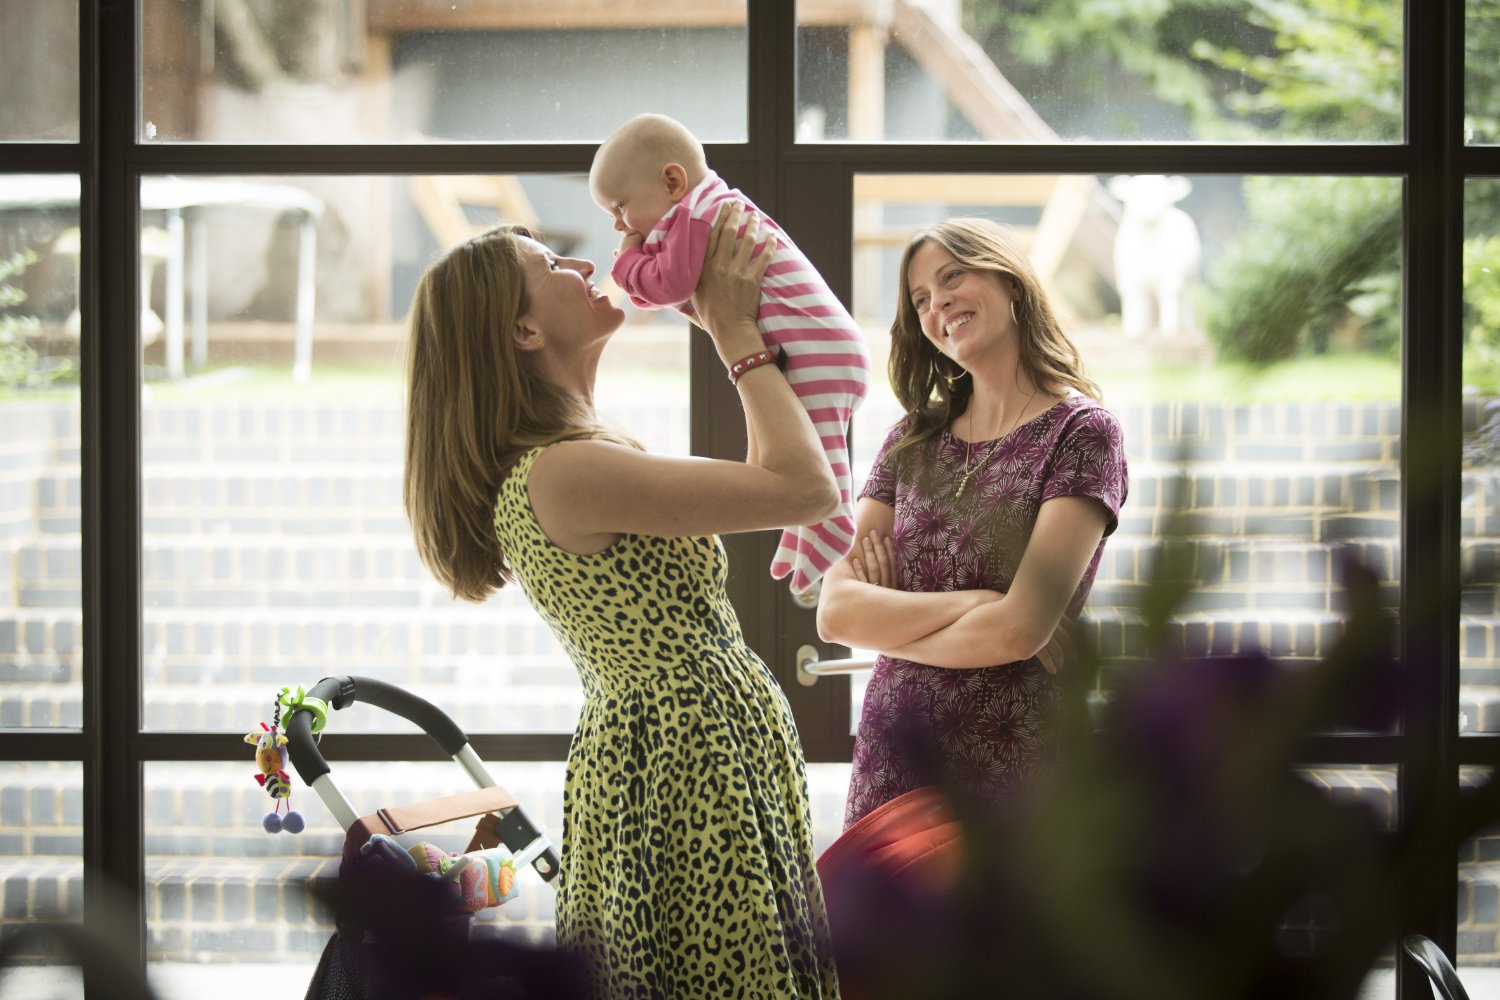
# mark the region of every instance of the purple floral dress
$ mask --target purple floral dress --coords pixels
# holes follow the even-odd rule
[[[894,507],[893,541],[899,587],[911,593],[979,589],[1009,590],[1042,503],[1060,496],[1094,496],[1108,509],[1105,538],[1116,529],[1118,512],[1127,494],[1128,472],[1120,425],[1111,413],[1092,398],[1074,394],[995,442],[964,443],[946,430],[887,461],[888,450],[902,437],[899,423],[887,436],[861,494]],[[857,731],[845,821],[846,828],[877,806],[926,782],[912,752],[922,740],[939,751],[962,791],[989,799],[1012,789],[1038,766],[1048,751],[1044,721],[1058,698],[1057,684],[1035,659],[979,669],[945,669],[880,655],[876,660]],[[1103,545],[1102,539],[1066,611],[1069,618],[1078,615],[1093,583]],[[971,455],[976,467],[960,499],[953,495]]]

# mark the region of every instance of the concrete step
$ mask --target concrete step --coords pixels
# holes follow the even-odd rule
[[[147,860],[145,901],[148,961],[199,962],[208,954],[219,964],[274,961],[295,962],[315,960],[335,930],[330,910],[312,893],[331,887],[339,872],[335,853],[322,857],[290,858],[242,858],[219,856]],[[82,920],[82,862],[28,859],[0,862],[5,908],[0,932],[7,926],[40,920]],[[549,938],[555,921],[555,890],[532,876],[524,875],[520,896],[503,906],[481,912],[471,925],[470,934],[504,933],[535,941]]]
[[[181,765],[172,785],[148,789],[146,803],[146,902],[150,956],[153,961],[202,961],[209,955],[217,963],[301,961],[320,952],[332,932],[327,911],[307,897],[306,889],[335,877],[340,835],[315,804],[307,807],[309,831],[297,837],[263,834],[255,822],[267,802],[257,787],[226,789],[224,765]],[[81,918],[83,869],[75,853],[0,860],[0,928],[37,920]],[[1459,930],[1468,954],[1495,954],[1497,889],[1500,885],[1500,838],[1486,835],[1466,843],[1458,859]],[[1339,800],[1363,803],[1387,829],[1394,823],[1396,782],[1393,769],[1317,767],[1303,770],[1304,778]],[[553,920],[554,891],[528,876],[518,900],[483,915],[480,933],[495,925],[546,936]],[[355,803],[387,803],[381,791],[411,781],[408,766],[396,764],[382,788],[366,782],[380,777],[372,767],[340,786]],[[550,833],[556,833],[549,805],[531,806],[539,800],[556,801],[557,790],[505,782]],[[45,777],[24,787],[40,803],[65,790]]]
[[[148,401],[141,411],[141,439],[144,465],[168,464],[229,465],[244,463],[316,464],[355,462],[401,463],[405,425],[404,406],[398,389],[387,398],[306,402],[280,399],[260,401]],[[596,401],[601,413],[657,447],[686,452],[690,400],[644,396],[627,388],[603,386]],[[0,421],[0,441],[35,442],[45,446],[40,458],[76,464],[80,443],[78,403],[68,401],[27,406],[8,402]],[[38,453],[28,447],[26,454],[35,462]],[[0,469],[6,450],[0,447]]]
[[[142,556],[145,604],[151,608],[331,608],[436,606],[450,602],[416,554],[408,533],[398,536],[286,536],[270,537],[155,535],[144,538]],[[1239,537],[1191,536],[1173,542],[1188,547],[1190,571],[1203,588],[1262,590],[1269,586],[1324,591],[1337,586],[1340,559],[1347,553],[1393,586],[1397,581],[1399,538],[1393,535],[1344,542],[1293,540],[1275,534]],[[39,536],[9,551],[16,605],[31,608],[76,608],[81,598],[81,541],[75,536]],[[1162,539],[1120,531],[1106,544],[1094,585],[1095,604],[1111,604],[1111,586],[1124,592],[1150,579]],[[1464,544],[1464,568],[1476,588],[1500,581],[1500,539],[1475,539]]]
[[[379,448],[382,441],[399,441],[403,428],[401,402],[394,391],[386,400],[279,401],[151,401],[142,410],[143,441],[166,456],[183,455],[190,447],[195,460],[251,454],[237,450],[260,441],[288,441],[286,455],[319,453],[323,446]],[[1208,400],[1162,403],[1117,403],[1105,400],[1125,429],[1127,440],[1153,447],[1177,442],[1251,444],[1282,442],[1292,438],[1337,442],[1393,442],[1400,436],[1400,402],[1339,403],[1333,402],[1230,404]],[[7,408],[19,411],[13,419],[30,421],[32,439],[46,431],[65,448],[76,447],[79,437],[76,401]],[[652,414],[685,427],[688,400],[643,399],[621,391],[608,399],[601,396],[600,406],[633,428]],[[1480,423],[1482,402],[1467,399],[1463,405],[1465,431],[1474,429]],[[1173,458],[1174,452],[1157,453],[1139,451],[1144,457]],[[1378,457],[1395,459],[1395,451]]]
[[[1500,685],[1486,684],[1464,684],[1459,689],[1460,732],[1467,734],[1491,733],[1500,732]]]
[[[241,462],[226,466],[207,463],[151,463],[143,471],[142,517],[145,535],[369,534],[384,532],[396,538],[410,534],[401,503],[401,464],[345,462]],[[1299,520],[1319,521],[1335,514],[1396,515],[1400,484],[1392,465],[1348,462],[1277,462],[1210,462],[1194,464],[1190,476],[1169,463],[1137,461],[1131,470],[1130,496],[1124,511],[1129,518],[1158,520],[1175,506],[1204,521],[1197,533],[1218,534],[1278,531],[1294,537],[1310,537]],[[75,531],[81,494],[77,467],[52,466],[41,473],[36,482],[37,520],[44,531]],[[1483,507],[1495,494],[1496,478],[1475,472],[1466,478],[1466,504]]]
[[[1105,400],[1120,421],[1131,456],[1173,462],[1186,453],[1201,461],[1285,461],[1296,462],[1351,461],[1394,462],[1399,458],[1400,408],[1399,403],[1296,403],[1226,404],[1213,401],[1111,404]]]
[[[142,542],[143,601],[150,608],[260,607],[265,608],[368,608],[429,606],[450,600],[418,558],[407,530],[403,536],[316,535],[257,537],[182,535],[148,535]],[[11,556],[16,602],[21,607],[76,607],[81,599],[81,542],[76,535],[38,537],[15,548]]]
[[[371,675],[399,684],[439,706],[465,731],[545,732],[570,733],[576,725],[583,700],[582,687],[570,668],[556,667],[545,671],[548,680],[539,680],[536,670],[529,685],[505,689],[451,681],[409,682],[384,671]],[[261,721],[272,721],[272,698],[282,685],[315,683],[325,672],[302,673],[289,671],[258,684],[214,685],[209,692],[193,685],[149,686],[143,697],[143,725],[147,730],[249,732]],[[23,728],[78,728],[81,724],[81,695],[77,686],[6,684],[0,697],[0,725]],[[341,730],[355,732],[411,731],[409,724],[388,713],[364,706],[352,706],[339,718]]]

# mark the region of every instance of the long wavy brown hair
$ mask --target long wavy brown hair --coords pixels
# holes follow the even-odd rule
[[[569,439],[603,438],[632,445],[636,443],[603,426],[587,402],[539,377],[517,353],[512,333],[528,308],[519,239],[535,236],[524,227],[495,228],[441,254],[422,275],[413,296],[406,349],[407,404],[403,496],[419,556],[434,576],[457,597],[480,603],[513,577],[493,526],[499,485],[523,450]]]
[[[1011,279],[1019,290],[1015,300],[1021,364],[1037,389],[1055,396],[1070,388],[1099,399],[1100,387],[1085,375],[1078,350],[1064,332],[1026,255],[1009,229],[990,219],[958,217],[919,229],[908,239],[900,261],[898,299],[890,333],[889,378],[896,396],[906,414],[904,435],[891,451],[893,455],[936,434],[965,412],[973,392],[972,381],[956,363],[940,353],[923,334],[911,297],[907,270],[914,252],[929,241],[942,245],[966,270],[991,272]]]

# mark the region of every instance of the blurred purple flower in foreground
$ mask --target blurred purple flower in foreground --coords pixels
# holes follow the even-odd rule
[[[1156,591],[1143,602],[1148,641],[1157,641],[1148,662],[1114,684],[1116,693],[1096,720],[1086,710],[1097,662],[1064,673],[1070,689],[1055,723],[1064,735],[1057,761],[1005,802],[980,804],[953,793],[958,784],[933,765],[930,778],[962,825],[962,848],[953,877],[892,875],[876,866],[842,868],[827,883],[841,971],[849,1000],[998,997],[1014,1000],[1228,1000],[1256,998],[1354,999],[1369,969],[1400,931],[1398,915],[1429,911],[1436,897],[1417,859],[1430,854],[1433,835],[1463,839],[1500,815],[1494,783],[1469,798],[1457,823],[1416,818],[1399,837],[1366,805],[1333,799],[1297,774],[1306,736],[1342,730],[1392,731],[1408,701],[1404,685],[1431,665],[1396,663],[1393,625],[1373,575],[1352,561],[1342,567],[1348,625],[1337,647],[1315,667],[1289,667],[1257,654],[1210,657],[1205,650],[1163,650],[1161,624],[1186,588],[1167,560]],[[913,732],[905,752],[930,763],[941,759]]]

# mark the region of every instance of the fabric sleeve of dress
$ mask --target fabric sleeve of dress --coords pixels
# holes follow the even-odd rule
[[[1118,513],[1128,494],[1128,471],[1122,431],[1119,422],[1109,410],[1098,404],[1081,407],[1069,416],[1054,448],[1041,495],[1041,502],[1064,496],[1088,496],[1098,500],[1106,507],[1107,519],[1104,536],[1108,537],[1118,527]]]
[[[680,307],[687,303],[697,287],[713,221],[692,218],[685,205],[680,203],[656,225],[661,237],[640,247],[621,251],[610,270],[614,280],[628,293],[633,304],[644,309]]]
[[[903,436],[905,421],[895,424],[888,433],[877,454],[858,498],[871,498],[892,507],[896,505],[896,475],[887,454]]]

